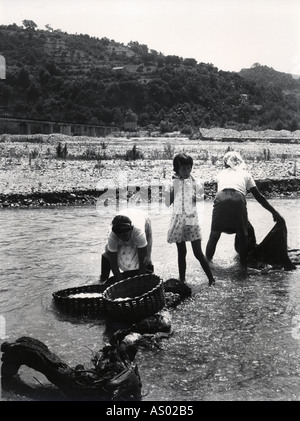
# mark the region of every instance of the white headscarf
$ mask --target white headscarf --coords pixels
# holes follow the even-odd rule
[[[224,163],[233,169],[237,170],[238,169],[246,169],[246,165],[244,161],[239,153],[234,151],[228,151],[224,156]]]

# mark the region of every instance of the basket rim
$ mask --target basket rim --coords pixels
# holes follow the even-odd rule
[[[143,274],[142,276],[150,277],[154,277],[158,280],[159,280],[158,284],[152,288],[153,289],[147,291],[141,295],[134,297],[123,298],[121,302],[126,302],[136,300],[146,296],[153,292],[156,289],[162,285],[163,285],[163,280],[158,275],[152,274]],[[122,283],[128,282],[128,280],[135,279],[141,277],[141,275],[136,275],[136,276],[128,278],[127,278],[107,287],[103,293],[103,300],[105,300],[109,302],[114,303],[117,301],[108,297],[107,296],[107,292],[114,287]]]
[[[102,294],[102,297],[105,290],[104,285],[100,284],[89,284],[91,285],[86,285],[76,286],[64,289],[59,290],[52,293],[53,298],[56,299],[64,299],[68,298],[69,300],[76,299],[84,299],[82,300],[91,299],[97,299],[102,298],[100,297],[78,297],[78,298],[68,296],[74,293],[80,293],[80,291],[83,291],[91,289],[102,289],[104,290],[98,292]]]

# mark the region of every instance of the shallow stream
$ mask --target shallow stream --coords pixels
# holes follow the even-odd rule
[[[246,278],[240,271],[233,245],[234,236],[222,234],[215,256],[213,269],[217,282],[210,288],[203,272],[188,245],[187,268],[187,283],[192,289],[192,296],[172,311],[172,336],[168,339],[164,339],[159,349],[139,349],[136,359],[141,376],[143,401],[187,401],[228,400],[232,401],[273,400],[300,401],[300,287],[299,266],[294,272],[274,271],[267,273],[251,271]],[[107,327],[103,320],[86,320],[62,314],[53,303],[52,293],[60,289],[97,283],[100,272],[100,260],[111,215],[100,215],[93,206],[13,210],[0,210],[0,340],[12,342],[22,336],[30,336],[44,342],[50,350],[71,366],[90,361],[92,354],[102,348],[107,338]],[[176,246],[165,242],[170,215],[166,210],[157,208],[151,211],[153,234],[153,259],[156,274],[165,279],[177,276],[177,263]],[[17,390],[1,390],[1,401],[58,400],[62,397],[43,375],[27,367],[22,367],[19,372],[21,379],[30,387]],[[299,199],[273,199],[269,200],[286,220],[289,248],[300,248]],[[249,219],[254,227],[258,244],[273,226],[272,216],[255,201],[248,200]],[[202,217],[203,250],[208,238],[212,208],[212,201],[204,202]]]

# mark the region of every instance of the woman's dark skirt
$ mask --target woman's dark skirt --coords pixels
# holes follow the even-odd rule
[[[218,192],[215,198],[214,203],[212,218],[211,231],[215,231],[222,232],[230,234],[237,233],[243,233],[247,236],[247,220],[248,220],[246,199],[243,194],[233,189],[225,189],[219,192]]]

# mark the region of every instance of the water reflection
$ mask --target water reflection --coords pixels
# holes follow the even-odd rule
[[[192,297],[184,302],[172,312],[172,336],[161,343],[161,349],[140,349],[137,358],[143,385],[144,400],[170,401],[181,400],[300,400],[300,340],[297,336],[295,326],[300,309],[299,271],[286,272],[280,271],[264,274],[254,271],[247,277],[241,274],[234,249],[232,236],[225,235],[220,238],[215,256],[214,273],[218,283],[212,288],[208,287],[205,275],[188,246],[187,267],[187,278],[193,292]],[[0,314],[5,320],[5,331],[1,340],[13,341],[21,336],[28,335],[40,340],[71,366],[89,361],[92,353],[100,349],[109,335],[111,326],[106,326],[103,320],[86,320],[63,314],[53,305],[52,293],[58,289],[97,283],[100,271],[100,257],[111,215],[99,215],[94,207],[27,210],[5,210],[0,212],[1,225],[0,280]],[[166,235],[169,219],[169,213],[153,213],[152,218],[154,242],[153,251],[156,273],[164,278],[177,277],[177,261],[176,246],[166,243]],[[272,204],[286,220],[288,232],[288,243],[291,248],[300,248],[300,228],[296,224],[300,200],[274,199]],[[270,216],[257,202],[248,201],[250,219],[256,231],[257,242],[261,241],[274,224]],[[203,214],[202,227],[204,247],[209,233],[212,203],[206,201]],[[22,367],[20,376],[32,385],[40,387],[34,379],[38,374]],[[31,396],[2,391],[2,400],[31,400]],[[44,378],[41,383],[50,386]]]

